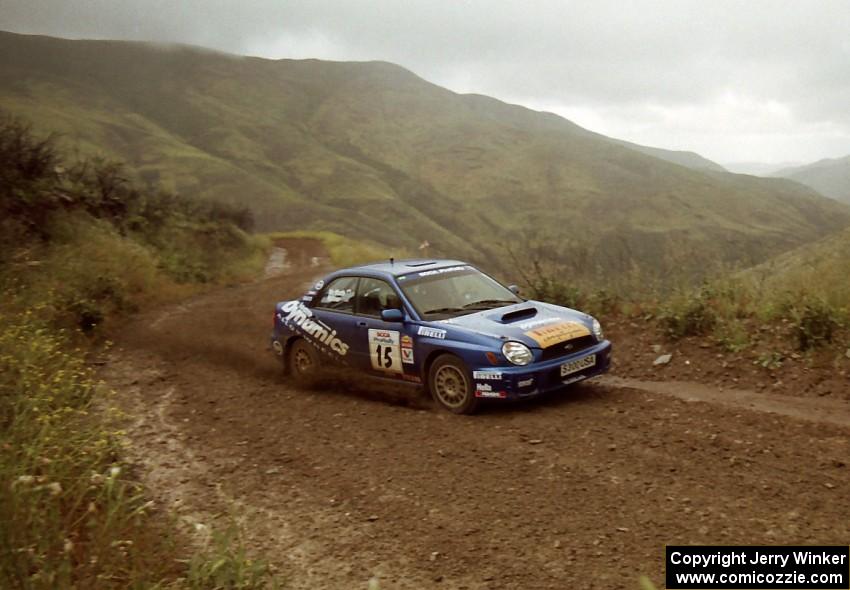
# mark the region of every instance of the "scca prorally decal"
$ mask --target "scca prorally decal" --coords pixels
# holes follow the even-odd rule
[[[337,332],[319,320],[314,318],[311,310],[297,300],[285,303],[281,308],[281,319],[283,323],[292,328],[297,328],[299,332],[308,335],[321,344],[327,346],[334,352],[342,356],[347,354],[349,345],[336,336]]]
[[[446,335],[446,331],[441,329],[432,328],[424,326],[420,326],[418,330],[418,335],[426,337],[434,338],[439,339],[444,339]]]
[[[502,372],[486,371],[473,371],[473,378],[477,380],[502,380]]]
[[[438,269],[433,270],[425,271],[418,273],[418,277],[424,277],[442,274],[446,273],[457,272],[467,270],[471,268],[468,266],[457,266],[453,267],[450,267]]]

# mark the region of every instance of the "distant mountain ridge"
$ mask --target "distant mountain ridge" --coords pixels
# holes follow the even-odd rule
[[[782,169],[771,174],[775,177],[782,177],[798,181],[816,190],[822,194],[843,202],[850,204],[850,155],[841,158],[823,159],[810,164]]]
[[[799,163],[794,162],[778,163],[771,163],[752,161],[739,161],[737,162],[725,162],[721,165],[728,171],[734,173],[768,177],[781,168],[799,165]]]
[[[126,160],[140,178],[181,192],[252,207],[261,230],[311,229],[332,231],[410,250],[428,239],[434,253],[510,268],[507,248],[521,249],[534,240],[543,241],[572,274],[614,275],[636,269],[661,276],[681,269],[699,273],[713,263],[750,265],[850,224],[850,209],[789,181],[728,174],[688,154],[685,159],[704,167],[698,170],[668,161],[682,154],[629,144],[588,131],[565,119],[477,95],[459,95],[425,81],[399,66],[383,62],[331,62],[316,60],[273,60],[229,55],[185,46],[171,48],[135,42],[81,41],[0,33],[0,108],[33,121],[39,130],[61,132],[82,150]]]
[[[727,172],[726,168],[692,151],[676,151],[653,147],[645,146],[621,140],[612,139],[612,141],[624,146],[661,159],[697,170],[706,170],[720,172]]]

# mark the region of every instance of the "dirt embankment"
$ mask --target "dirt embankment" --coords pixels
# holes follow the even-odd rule
[[[610,381],[576,387],[567,394],[516,405],[490,407],[478,416],[460,417],[437,411],[426,397],[409,389],[378,388],[369,383],[342,382],[321,390],[301,392],[281,377],[278,362],[267,350],[274,301],[300,294],[319,272],[308,249],[307,264],[291,264],[283,273],[255,284],[224,289],[138,319],[126,328],[104,372],[135,416],[131,446],[159,500],[197,530],[220,524],[225,514],[238,514],[253,548],[272,560],[295,588],[363,588],[374,575],[384,588],[635,588],[640,574],[662,581],[664,544],[845,544],[850,536],[846,491],[850,482],[850,426],[815,414],[775,413],[776,407],[741,408],[734,391],[689,393],[685,385],[669,390],[639,382]],[[620,355],[628,343],[617,342]]]

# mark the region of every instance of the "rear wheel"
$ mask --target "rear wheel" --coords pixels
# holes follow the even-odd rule
[[[474,394],[474,388],[470,373],[462,361],[453,355],[445,354],[436,359],[430,368],[428,381],[430,392],[433,398],[440,406],[449,411],[458,414],[472,414],[478,409],[479,401]]]
[[[290,374],[299,385],[313,385],[317,380],[319,372],[319,360],[318,353],[312,345],[304,340],[300,338],[291,344],[288,357],[288,366]]]

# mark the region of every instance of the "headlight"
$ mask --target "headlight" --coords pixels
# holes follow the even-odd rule
[[[600,341],[604,340],[604,334],[600,322],[594,318],[592,324],[592,331],[595,337]]]
[[[507,359],[512,363],[516,365],[526,365],[533,361],[533,355],[530,349],[526,345],[519,342],[510,341],[503,344],[502,348],[502,352]]]

